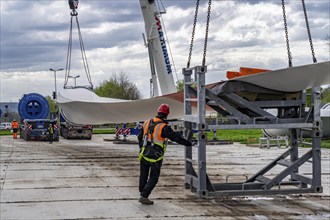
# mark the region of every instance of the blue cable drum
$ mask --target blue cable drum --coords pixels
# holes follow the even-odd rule
[[[39,94],[35,93],[30,93],[28,94],[24,94],[23,98],[19,101],[18,108],[18,112],[22,120],[23,119],[43,119],[47,118],[50,109],[49,104],[46,98]]]

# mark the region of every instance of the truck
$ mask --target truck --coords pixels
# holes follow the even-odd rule
[[[60,114],[60,134],[63,138],[68,139],[86,139],[91,140],[93,132],[93,126],[91,125],[75,125],[70,123],[65,120],[62,114]]]
[[[46,98],[41,95],[37,93],[30,93],[28,94],[24,94],[22,98],[18,104],[18,112],[20,116],[21,120],[20,127],[20,138],[21,138],[27,141],[47,141],[48,139],[47,131],[48,131],[49,124],[53,124],[53,141],[59,141],[59,127],[57,123],[57,119],[50,119],[48,118],[50,110],[49,104]]]
[[[93,126],[89,125],[80,125],[82,126],[73,125],[69,123],[65,122],[61,122],[60,127],[60,134],[63,138],[70,139],[86,139],[91,140],[92,136],[93,128]]]
[[[53,137],[53,141],[59,141],[59,131],[58,126],[56,120],[44,119],[24,119],[20,127],[20,137],[25,140],[28,141],[46,141],[48,140],[47,127],[48,129],[50,123],[53,124],[54,132]]]

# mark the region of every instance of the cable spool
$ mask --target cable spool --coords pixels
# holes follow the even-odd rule
[[[39,94],[35,93],[30,93],[28,94],[24,94],[22,99],[19,101],[18,106],[18,112],[22,120],[23,119],[43,119],[47,118],[50,109],[49,104],[45,97]]]

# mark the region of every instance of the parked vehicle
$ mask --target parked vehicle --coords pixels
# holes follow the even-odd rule
[[[0,130],[11,130],[11,123],[9,122],[4,122],[0,124]]]

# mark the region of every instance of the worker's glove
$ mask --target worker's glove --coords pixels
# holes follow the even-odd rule
[[[192,147],[193,146],[192,142],[191,142],[187,140],[187,143],[184,145],[187,147]]]

